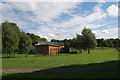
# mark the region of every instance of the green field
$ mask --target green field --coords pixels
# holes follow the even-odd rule
[[[99,51],[100,50],[95,50],[91,51],[91,54],[86,54],[88,53],[84,51],[82,54],[62,54],[58,56],[59,55],[45,56],[37,57],[33,55],[28,55],[26,58],[24,54],[17,54],[15,58],[3,58],[2,61],[2,68],[5,69],[48,69],[65,68],[73,68],[77,67],[82,68],[101,68],[114,67],[118,66],[118,62],[119,60],[118,55],[118,51],[115,49],[106,49]],[[14,73],[3,73],[3,77],[15,77],[20,78],[20,76],[24,76],[24,78],[47,78],[60,78],[58,77],[65,78],[74,78],[95,77],[107,77],[107,76],[115,78],[118,77],[118,72],[114,71],[110,72],[100,72],[89,71],[85,72],[81,72],[83,73],[77,72],[55,73],[50,74],[46,73],[42,74],[43,73]]]
[[[28,55],[28,57],[24,57],[26,56],[23,54],[17,54],[15,58],[3,58],[2,61],[3,62],[2,67],[4,69],[10,69],[8,68],[13,69],[41,69],[50,68],[62,66],[67,66],[77,64],[83,64],[98,63],[109,61],[116,60],[118,60],[118,51],[114,50],[105,50],[99,51],[95,50],[90,53],[92,54],[87,54],[87,52],[83,52],[82,54],[67,54],[69,55],[64,54],[57,56],[56,55],[50,56],[45,56],[37,57],[33,55]]]

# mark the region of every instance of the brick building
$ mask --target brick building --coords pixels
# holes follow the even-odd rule
[[[38,41],[33,43],[32,51],[38,54],[58,54],[64,52],[64,44],[63,43],[49,42],[42,42],[44,41],[40,42],[42,41]]]

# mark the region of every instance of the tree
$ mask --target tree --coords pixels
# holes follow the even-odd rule
[[[51,42],[62,42],[59,40],[55,39],[51,39]]]
[[[101,47],[102,45],[103,40],[104,41],[103,37],[102,39],[97,39],[97,47]]]
[[[27,34],[32,40],[32,42],[36,41],[40,41],[38,40],[43,41],[47,41],[47,39],[39,37],[39,36],[34,34],[28,33]]]
[[[80,52],[82,51],[82,36],[78,34],[76,34],[76,37],[70,40],[70,44],[72,44],[70,46],[81,51]]]
[[[120,47],[120,39],[118,38],[114,39],[109,39],[112,40],[114,47]]]
[[[77,46],[76,42],[76,38],[73,38],[70,42],[70,46],[73,48],[77,48],[77,47],[76,44]]]
[[[47,39],[45,38],[41,38],[42,41],[47,41]]]
[[[65,53],[69,53],[70,52],[69,47],[70,47],[70,43],[66,40],[64,42],[65,48],[64,49]]]
[[[114,47],[114,46],[113,42],[109,39],[108,41],[109,47]]]
[[[20,36],[19,47],[19,48],[22,53],[26,53],[27,54],[29,52],[32,45],[32,41],[30,37],[23,32],[22,32]]]
[[[18,27],[15,23],[5,22],[3,23],[2,24],[2,42],[3,50],[9,51],[9,52],[13,50],[18,49],[18,47],[19,35],[20,31]]]
[[[1,23],[0,27],[2,26],[2,29],[0,28],[0,33],[2,31],[2,35],[1,34],[0,36],[2,36],[2,46],[2,50],[6,51],[5,54],[6,52],[9,53],[7,52],[11,53],[11,51],[17,50],[18,51],[19,50],[24,53],[28,53],[32,45],[32,41],[40,40],[43,41],[48,41],[44,38],[40,38],[39,36],[33,34],[27,33],[26,35],[23,31],[22,33],[16,23],[8,22],[3,22],[5,23]]]
[[[94,49],[95,48],[97,44],[96,39],[94,33],[90,30],[92,29],[86,28],[85,27],[82,31],[82,47],[84,50],[88,50],[88,54],[90,54],[90,49]]]
[[[109,47],[109,44],[107,40],[105,40],[102,42],[102,46],[105,47]]]
[[[76,34],[76,45],[77,49],[79,49],[82,54],[83,44],[84,46],[83,41],[83,36],[78,34]]]

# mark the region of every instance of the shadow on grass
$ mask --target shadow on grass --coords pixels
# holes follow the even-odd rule
[[[30,73],[3,73],[3,79],[15,78],[19,79],[28,78],[119,78],[119,64],[120,60],[116,61],[110,61],[102,63],[95,63],[84,65],[72,65],[59,67],[47,69],[34,71]]]

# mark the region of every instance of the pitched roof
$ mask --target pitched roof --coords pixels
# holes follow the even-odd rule
[[[59,46],[64,45],[64,43],[52,42],[39,41],[35,41],[37,42],[33,42],[33,45],[37,46],[38,45],[46,45]]]

